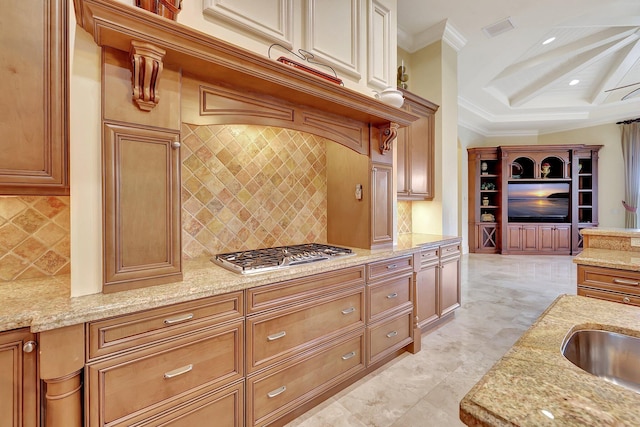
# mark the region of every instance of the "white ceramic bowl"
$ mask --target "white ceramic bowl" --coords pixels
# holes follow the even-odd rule
[[[404,98],[401,91],[391,88],[389,88],[375,95],[377,99],[384,103],[398,108],[402,106],[404,101]]]

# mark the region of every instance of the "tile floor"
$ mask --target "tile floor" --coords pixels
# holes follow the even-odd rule
[[[462,258],[462,306],[451,321],[422,336],[422,351],[414,355],[406,353],[357,382],[287,425],[291,427],[447,427],[463,426],[458,417],[458,403],[468,391],[512,345],[559,294],[576,294],[576,268],[571,256],[514,256],[470,254]]]

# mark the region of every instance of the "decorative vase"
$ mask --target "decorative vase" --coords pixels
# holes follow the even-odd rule
[[[488,206],[489,204],[489,200],[487,196],[484,196],[482,199],[482,205],[484,206]]]

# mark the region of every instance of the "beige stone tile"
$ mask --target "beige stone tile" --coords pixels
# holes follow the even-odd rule
[[[48,248],[38,240],[32,237],[29,237],[20,244],[13,249],[13,253],[18,256],[31,263],[41,256]]]
[[[47,218],[33,209],[30,208],[17,215],[12,219],[12,223],[24,231],[28,233],[32,233],[37,230],[47,222]]]
[[[28,205],[20,197],[10,196],[0,196],[0,217],[6,220],[8,220],[12,218],[21,212],[27,209]]]
[[[11,250],[18,245],[27,238],[29,234],[10,223],[6,223],[0,227],[0,246],[7,250]]]
[[[62,197],[43,197],[33,205],[36,210],[48,218],[52,218],[58,214],[62,211],[68,208],[68,198]]]
[[[67,262],[65,258],[55,252],[51,250],[48,251],[37,260],[35,261],[34,265],[50,275],[54,274],[64,266]]]
[[[60,241],[64,237],[70,235],[66,230],[52,222],[50,222],[37,231],[34,236],[45,244],[51,246]]]
[[[24,270],[28,267],[29,263],[21,259],[10,253],[0,258],[0,280],[7,281],[13,280],[15,278]]]

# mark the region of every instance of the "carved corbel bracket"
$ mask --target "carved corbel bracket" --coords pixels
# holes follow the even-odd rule
[[[387,152],[391,150],[393,140],[396,138],[399,125],[396,123],[391,122],[387,128],[382,129],[381,136],[380,147],[380,153],[384,155]]]
[[[140,109],[144,111],[151,111],[159,102],[160,97],[158,89],[159,79],[161,73],[163,69],[163,59],[166,51],[148,43],[131,41],[130,57],[132,68],[132,85],[133,93],[132,97]]]

